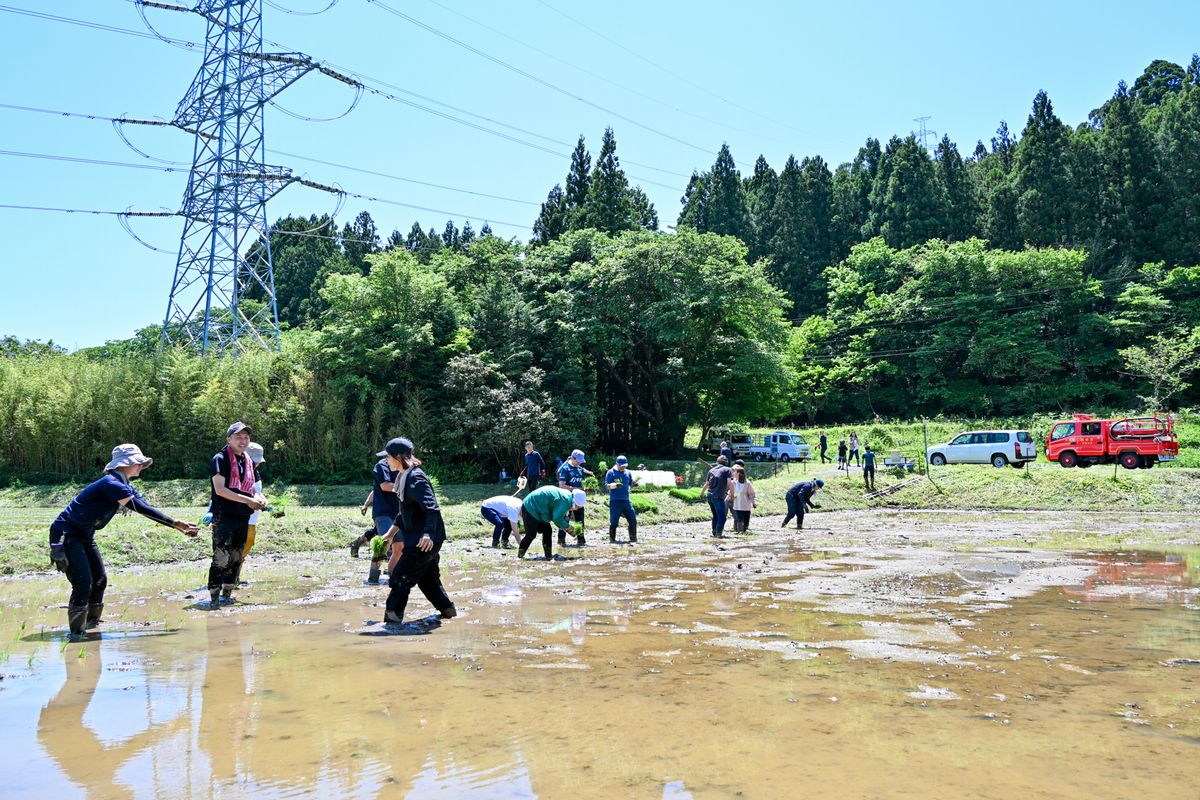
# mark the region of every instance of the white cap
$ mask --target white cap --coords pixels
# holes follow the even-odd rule
[[[584,506],[586,503],[586,495],[584,491],[580,489],[575,489],[572,494],[573,504],[577,506]]]
[[[252,464],[262,464],[265,460],[264,455],[265,455],[263,446],[261,444],[254,442],[250,442],[247,447],[245,452],[250,457]]]

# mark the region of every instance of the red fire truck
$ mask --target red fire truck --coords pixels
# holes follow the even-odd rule
[[[1114,419],[1098,419],[1088,414],[1076,414],[1069,420],[1057,422],[1052,426],[1046,442],[1046,456],[1048,461],[1056,461],[1063,467],[1086,467],[1117,462],[1127,469],[1150,468],[1156,463],[1174,461],[1178,455],[1178,438],[1174,431],[1174,417],[1155,413],[1149,416]]]

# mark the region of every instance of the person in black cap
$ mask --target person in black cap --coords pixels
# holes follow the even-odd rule
[[[197,526],[175,520],[149,505],[130,484],[130,480],[139,476],[153,462],[134,444],[121,444],[113,449],[111,459],[105,467],[103,476],[83,489],[58,516],[50,526],[49,542],[50,558],[54,567],[67,575],[72,587],[68,608],[69,633],[73,637],[79,637],[86,628],[96,627],[102,620],[103,599],[107,584],[106,570],[95,539],[95,532],[104,528],[119,510],[133,511],[190,536],[197,535]]]
[[[393,485],[399,501],[399,513],[384,538],[392,543],[392,554],[389,566],[389,585],[391,589],[386,602],[384,624],[397,627],[401,624],[411,589],[417,586],[445,620],[457,616],[456,608],[447,595],[440,579],[440,549],[446,537],[445,526],[430,480],[421,468],[421,461],[414,456],[412,442],[405,438],[394,438],[378,455],[387,459],[388,465],[399,474]]]
[[[256,477],[253,462],[246,452],[250,442],[251,427],[242,422],[236,422],[227,429],[227,446],[213,457],[210,463],[213,555],[208,578],[208,588],[210,596],[210,610],[216,610],[222,602],[231,603],[247,539],[249,520],[253,513],[266,507],[265,498],[255,492]]]
[[[820,479],[797,483],[788,490],[785,496],[788,510],[781,527],[786,527],[794,516],[797,520],[796,526],[797,530],[802,529],[806,507],[817,508],[818,506],[812,502],[812,497],[824,487],[824,481]]]

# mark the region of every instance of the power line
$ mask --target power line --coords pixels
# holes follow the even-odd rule
[[[499,66],[551,90],[669,140],[707,154],[711,154],[711,150],[665,132],[589,100],[579,95],[505,61],[419,20],[379,0],[365,0],[369,3],[377,6],[387,12]]]
[[[644,62],[688,85],[701,91],[733,107],[756,116],[774,124],[802,133],[807,132],[789,124],[781,122],[763,114],[758,110],[737,103],[713,91],[707,87],[673,71],[666,67],[646,57],[641,53],[624,45],[578,19],[557,8],[544,0],[537,0],[540,4],[604,40]]]
[[[188,49],[199,49],[199,43],[167,37],[154,33],[139,31],[98,23],[23,9],[0,4],[0,11],[68,24],[148,39],[164,40],[171,44]]]

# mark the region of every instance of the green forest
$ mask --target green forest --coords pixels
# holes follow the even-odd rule
[[[283,217],[270,234],[282,333],[282,351],[218,358],[159,348],[159,329],[147,327],[129,339],[68,353],[50,343],[0,339],[0,478],[53,479],[91,474],[115,442],[136,441],[157,459],[156,477],[201,476],[229,421],[243,418],[272,453],[272,475],[325,484],[361,477],[370,454],[390,435],[408,434],[447,480],[472,479],[513,463],[525,438],[552,452],[573,446],[666,455],[681,450],[687,428],[727,422],[796,424],[921,416],[1002,417],[1104,409],[1175,409],[1200,404],[1191,380],[1200,364],[1200,56],[1186,67],[1157,60],[1073,127],[1058,117],[1046,92],[1038,92],[1019,134],[1002,121],[994,137],[965,154],[946,136],[931,151],[915,136],[867,139],[852,161],[833,168],[820,156],[789,157],[778,171],[760,155],[751,174],[741,174],[728,146],[684,187],[675,226],[662,232],[659,212],[622,171],[613,130],[606,130],[595,158],[581,136],[564,182],[550,189],[526,243],[447,222],[441,232],[417,222],[384,238],[366,211],[340,227],[331,216]]]

